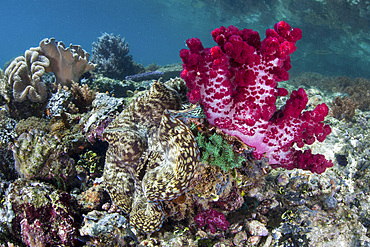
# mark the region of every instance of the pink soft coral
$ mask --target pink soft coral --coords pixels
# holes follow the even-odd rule
[[[290,25],[282,21],[274,25],[274,29],[266,30],[266,38],[261,42],[259,34],[251,29],[240,30],[232,25],[228,28],[222,27],[212,31],[212,35],[218,46],[210,48],[204,48],[198,37],[187,40],[188,49],[181,50],[180,55],[184,63],[181,75],[190,90],[188,94],[190,102],[195,103],[200,101],[209,122],[217,126],[227,133],[239,137],[244,143],[255,148],[254,155],[257,159],[266,156],[273,167],[283,167],[288,169],[299,168],[318,173],[324,172],[326,168],[333,165],[331,161],[327,161],[323,155],[313,155],[310,150],[303,152],[293,148],[294,143],[300,148],[306,144],[311,145],[316,139],[322,142],[331,131],[329,126],[322,123],[328,112],[328,107],[324,104],[319,105],[312,111],[301,112],[305,109],[308,100],[305,91],[301,88],[292,93],[284,108],[277,111],[275,103],[278,96],[286,96],[288,93],[286,89],[277,87],[279,81],[288,80],[289,76],[288,71],[291,67],[290,55],[296,50],[295,42],[302,38],[301,30],[297,28],[291,29]]]
[[[226,231],[229,226],[229,222],[226,219],[223,213],[221,213],[213,209],[208,209],[210,210],[202,210],[196,215],[194,219],[200,228],[208,224],[211,233],[216,233],[216,229],[219,228]]]

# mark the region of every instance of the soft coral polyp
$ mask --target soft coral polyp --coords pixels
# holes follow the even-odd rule
[[[326,137],[331,131],[330,127],[322,122],[328,113],[328,107],[324,104],[319,105],[312,111],[304,111],[308,100],[306,92],[301,88],[293,92],[283,108],[277,111],[275,103],[278,96],[284,96],[288,94],[287,89],[277,87],[279,81],[290,79],[288,71],[291,67],[290,55],[297,49],[296,42],[303,37],[300,28],[293,28],[287,23],[282,21],[275,24],[274,29],[266,30],[266,38],[261,41],[258,33],[250,29],[240,30],[234,26],[217,28],[212,33],[212,37],[218,45],[212,48],[204,48],[198,37],[187,40],[188,49],[184,49],[180,51],[184,69],[181,74],[190,90],[188,96],[191,103],[200,102],[210,123],[217,126],[225,132],[238,137],[246,144],[255,148],[253,155],[257,158],[268,157],[270,164],[274,167],[283,167],[288,169],[299,168],[318,173],[322,173],[328,167],[333,165],[331,161],[327,161],[323,155],[317,154],[312,154],[310,150],[303,151],[295,150],[294,143],[299,147],[310,145],[316,141],[324,141]]]

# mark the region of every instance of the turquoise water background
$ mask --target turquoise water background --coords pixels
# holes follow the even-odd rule
[[[42,39],[54,37],[66,44],[80,44],[86,51],[91,52],[91,45],[103,32],[119,34],[130,44],[130,53],[135,61],[146,66],[152,63],[163,65],[180,62],[179,50],[185,47],[186,38],[199,37],[205,46],[214,46],[210,32],[221,25],[228,26],[232,24],[240,28],[249,28],[260,32],[263,39],[265,29],[272,28],[274,23],[283,20],[303,30],[303,38],[298,44],[298,50],[292,57],[294,70],[318,72],[327,75],[358,77],[370,77],[369,67],[370,53],[369,27],[370,5],[364,1],[339,0],[335,1],[299,1],[291,0],[287,1],[225,0],[186,0],[182,1],[172,0],[99,1],[95,0],[79,1],[57,1],[35,0],[31,1],[1,1],[0,16],[1,25],[0,32],[0,64],[2,68],[5,63],[15,57],[23,54],[26,49],[37,46]]]

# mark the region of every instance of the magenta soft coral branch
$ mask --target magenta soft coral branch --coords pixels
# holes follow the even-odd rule
[[[266,37],[262,42],[258,33],[250,29],[240,30],[234,26],[217,28],[212,33],[213,38],[218,45],[211,48],[204,48],[199,38],[192,38],[186,41],[189,49],[183,49],[179,52],[183,62],[183,70],[181,75],[190,90],[188,96],[191,103],[200,102],[210,123],[217,126],[226,133],[239,137],[244,143],[255,148],[254,153],[255,158],[259,159],[265,156],[269,158],[269,163],[274,167],[283,167],[288,169],[299,168],[318,173],[324,172],[327,167],[333,166],[332,161],[327,161],[322,154],[312,154],[311,150],[301,151],[294,148],[295,143],[300,149],[306,144],[311,145],[317,140],[322,142],[331,131],[330,127],[322,122],[328,113],[328,107],[324,104],[320,104],[312,111],[304,111],[308,100],[305,90],[301,88],[293,92],[282,109],[277,110],[275,104],[277,96],[286,96],[289,92],[283,88],[278,88],[277,82],[290,79],[288,71],[291,67],[290,55],[296,50],[296,42],[303,37],[300,28],[292,28],[286,22],[282,21],[275,24],[274,29],[266,29]]]

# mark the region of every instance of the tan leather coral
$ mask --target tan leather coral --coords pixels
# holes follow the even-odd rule
[[[88,61],[91,54],[88,53],[78,45],[70,45],[67,49],[62,41],[57,42],[54,38],[49,39],[45,37],[40,43],[40,51],[50,60],[50,64],[51,70],[55,75],[57,84],[61,84],[69,87],[73,80],[77,82],[82,75],[87,72],[95,68],[95,65]]]
[[[8,87],[13,90],[13,96],[15,100],[19,102],[23,101],[27,98],[34,102],[44,102],[47,98],[47,91],[46,86],[41,77],[46,72],[53,72],[56,78],[55,83],[70,87],[73,81],[77,82],[82,75],[90,70],[94,69],[95,65],[88,61],[90,55],[78,45],[70,45],[67,49],[62,41],[57,42],[54,38],[49,39],[45,38],[40,43],[39,47],[31,48],[25,52],[25,56],[16,57],[4,72],[8,79]]]
[[[13,89],[13,96],[15,100],[19,102],[24,101],[28,97],[31,101],[36,102],[44,102],[47,98],[47,92],[45,84],[41,79],[42,75],[48,70],[49,66],[49,60],[44,56],[38,52],[36,48],[31,48],[25,52],[25,56],[20,56],[14,59],[5,71],[5,75],[7,76],[8,80],[8,86]]]

